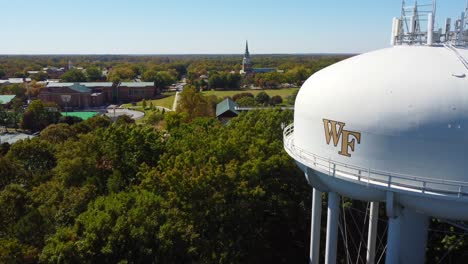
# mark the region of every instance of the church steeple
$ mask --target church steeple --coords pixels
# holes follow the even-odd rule
[[[248,45],[248,41],[246,41],[246,42],[245,57],[249,57],[250,55]]]
[[[248,73],[252,72],[252,64],[249,51],[248,45],[248,41],[246,41],[245,53],[244,56],[242,66],[242,73]]]

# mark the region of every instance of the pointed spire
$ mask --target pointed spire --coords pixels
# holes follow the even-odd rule
[[[249,54],[248,41],[246,41],[246,46],[245,55],[248,56]]]

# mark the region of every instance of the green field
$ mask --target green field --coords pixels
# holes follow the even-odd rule
[[[71,116],[78,117],[84,120],[90,119],[91,118],[95,116],[101,114],[98,112],[61,112],[61,115],[64,116]]]
[[[147,106],[148,108],[150,105],[151,102],[154,106],[159,106],[164,107],[172,110],[175,97],[175,93],[164,93],[167,97],[162,98],[160,99],[150,100],[146,100]],[[126,104],[122,106],[126,108],[136,108],[130,104]],[[142,101],[141,101],[137,103],[137,106],[142,106]]]
[[[218,91],[208,91],[202,92],[206,95],[214,95],[220,98],[231,97],[237,94],[246,92],[251,93],[255,96],[261,92],[265,92],[271,97],[278,95],[282,97],[284,101],[285,100],[296,91],[300,88],[287,88],[283,89],[276,89],[254,90],[240,90]],[[168,96],[162,99],[150,100],[146,101],[148,107],[152,101],[154,106],[159,106],[167,108],[172,109],[175,97],[175,93],[167,93],[163,94]],[[141,108],[142,103],[141,101],[137,103],[137,107],[130,105],[132,104],[126,104],[122,107],[131,108]]]

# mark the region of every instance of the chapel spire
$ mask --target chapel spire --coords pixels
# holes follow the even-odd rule
[[[246,41],[246,42],[245,57],[249,57],[250,55],[248,45],[248,41]]]

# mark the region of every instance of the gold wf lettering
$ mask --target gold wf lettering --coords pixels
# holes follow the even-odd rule
[[[338,146],[341,137],[341,149],[338,153],[344,156],[351,157],[349,150],[353,151],[354,153],[356,144],[360,144],[361,138],[361,133],[357,132],[344,130],[345,124],[346,123],[325,119],[323,119],[325,132],[326,142],[329,146],[333,138],[333,143],[335,147]]]

